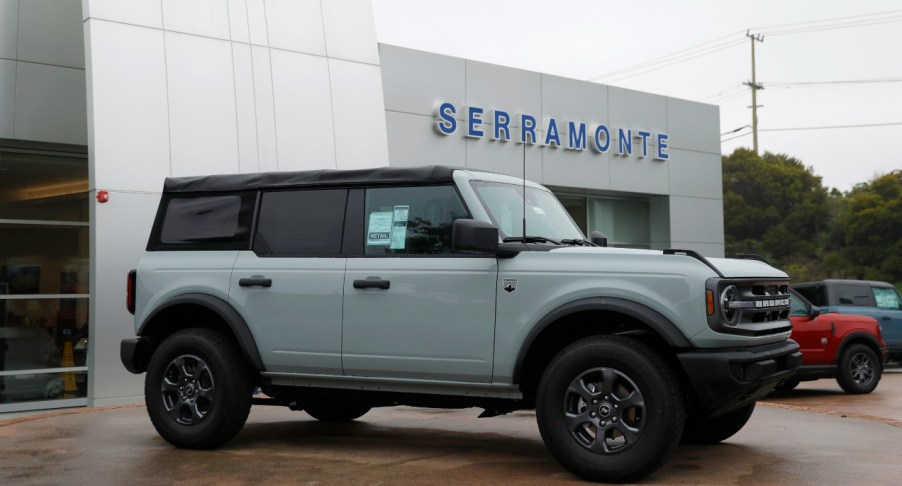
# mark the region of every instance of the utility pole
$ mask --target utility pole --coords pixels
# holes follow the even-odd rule
[[[756,82],[755,55],[755,42],[763,42],[764,36],[759,34],[753,36],[748,30],[746,36],[750,38],[751,44],[751,81],[743,83],[751,88],[752,100],[752,104],[750,107],[752,110],[753,147],[755,153],[758,154],[758,124],[757,109],[760,105],[757,105],[757,91],[765,88]]]

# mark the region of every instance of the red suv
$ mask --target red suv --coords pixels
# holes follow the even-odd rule
[[[802,381],[816,380],[822,378],[835,378],[844,391],[851,394],[869,393],[875,389],[881,377],[882,369],[887,357],[887,348],[877,321],[871,317],[833,313],[821,313],[820,309],[794,291],[790,289],[790,319],[793,327],[791,338],[800,345],[804,362],[795,374],[778,385],[777,390],[786,391],[793,389]]]

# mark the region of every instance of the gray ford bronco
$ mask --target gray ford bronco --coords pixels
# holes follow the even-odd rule
[[[534,407],[541,436],[556,459],[574,474],[593,481],[634,480],[658,469],[679,442],[717,443],[739,431],[750,417],[757,401],[795,371],[801,361],[798,345],[790,339],[788,275],[758,260],[708,259],[688,250],[651,251],[605,247],[601,234],[588,241],[552,193],[540,185],[497,174],[434,166],[430,167],[226,175],[167,179],[145,254],[128,278],[128,307],[135,317],[136,338],[121,341],[121,360],[131,373],[145,373],[145,398],[150,420],[163,438],[179,448],[206,449],[226,443],[242,429],[252,404],[283,405],[328,422],[354,421],[373,407],[403,405],[450,408],[479,407],[484,418]],[[251,396],[257,386],[266,394]]]

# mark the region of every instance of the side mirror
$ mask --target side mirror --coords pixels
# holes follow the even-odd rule
[[[607,247],[607,239],[606,235],[599,231],[592,231],[590,237],[590,241],[597,246],[603,247]]]
[[[452,231],[452,248],[456,251],[474,252],[483,253],[496,253],[498,248],[499,235],[498,228],[487,222],[470,219],[458,219],[453,222]]]
[[[811,305],[809,309],[809,316],[812,320],[813,319],[817,317],[821,314],[819,307],[812,305]]]

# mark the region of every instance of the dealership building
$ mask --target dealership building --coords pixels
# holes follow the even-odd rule
[[[723,212],[718,107],[705,104],[377,43],[371,3],[366,0],[0,0],[0,413],[47,408],[109,405],[143,400],[143,376],[130,375],[119,362],[119,341],[134,336],[133,317],[125,310],[126,274],[143,255],[165,178],[191,175],[442,164],[527,177],[552,189],[584,232],[603,231],[613,246],[692,249],[711,257],[723,256]]]

